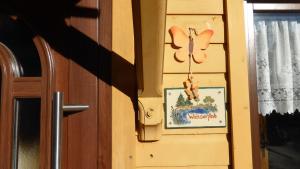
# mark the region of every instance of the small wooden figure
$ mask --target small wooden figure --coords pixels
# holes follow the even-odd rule
[[[199,83],[197,82],[193,82],[193,76],[189,75],[188,79],[187,80],[183,82],[185,90],[184,90],[187,95],[189,100],[195,99],[195,100],[199,99],[199,91],[198,93]]]

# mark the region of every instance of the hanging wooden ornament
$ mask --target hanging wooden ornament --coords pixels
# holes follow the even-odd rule
[[[191,65],[192,67],[192,60],[197,64],[203,63],[206,59],[207,55],[205,51],[208,47],[210,43],[210,40],[214,32],[213,31],[210,27],[210,26],[199,34],[198,33],[195,28],[189,28],[189,35],[187,36],[184,32],[183,30],[176,26],[172,26],[169,30],[172,36],[173,45],[177,48],[175,53],[174,55],[175,59],[179,62],[183,62],[188,58],[189,62],[189,66],[188,77],[183,83],[185,90],[184,90],[189,100],[193,99],[198,100],[199,98],[199,94],[198,90],[199,86],[199,83],[194,81],[192,74]]]
[[[170,32],[172,36],[173,44],[177,49],[174,56],[176,60],[180,62],[184,62],[187,58],[190,54],[191,55],[195,63],[199,64],[204,62],[206,60],[207,56],[206,52],[205,51],[208,47],[209,46],[209,42],[213,34],[213,30],[211,29],[207,29],[203,31],[199,34],[197,32],[194,28],[189,28],[189,32],[190,32],[189,36],[185,34],[183,30],[176,26],[172,26],[170,29]],[[193,31],[194,35],[191,35]]]

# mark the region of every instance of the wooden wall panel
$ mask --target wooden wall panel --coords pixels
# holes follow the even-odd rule
[[[191,27],[196,29],[199,33],[209,26],[206,26],[208,22],[215,32],[210,45],[206,51],[208,57],[205,62],[201,64],[197,64],[193,62],[192,67],[193,75],[196,80],[200,82],[200,87],[225,87],[227,90],[226,69],[226,62],[225,39],[223,13],[223,0],[167,0],[167,10],[165,36],[165,45],[163,79],[163,89],[168,88],[174,88],[183,87],[183,81],[187,79],[188,67],[188,55],[184,63],[177,62],[174,58],[175,49],[171,47],[172,40],[169,31],[170,27],[177,26],[185,31],[188,36],[188,28]],[[161,140],[154,142],[141,143],[137,141],[136,146],[136,165],[137,169],[203,169],[227,169],[230,164],[230,160],[229,143],[227,137],[229,131],[227,119],[227,127],[219,128],[205,128],[183,129],[167,129],[163,128]]]
[[[98,3],[101,15],[100,14],[98,26],[99,46],[102,49],[99,55],[100,59],[99,62],[100,76],[103,77],[98,79],[98,99],[99,97],[98,104],[99,102],[98,109],[98,123],[99,127],[98,134],[98,169],[112,169],[112,125],[113,127],[112,120],[112,91],[111,80],[107,80],[111,78],[111,72],[107,70],[111,70],[111,62],[112,52],[110,52],[112,48],[112,0],[99,0]]]
[[[223,0],[168,0],[167,14],[223,14]]]
[[[232,164],[234,169],[253,169],[252,160],[251,130],[250,117],[249,92],[248,69],[248,61],[246,49],[245,23],[244,12],[244,0],[226,0],[226,7],[227,9],[226,13],[227,19],[228,51],[228,59],[230,92],[229,91],[230,100],[231,120],[232,140],[230,140],[232,145]]]
[[[196,80],[200,82],[200,87],[226,87],[226,82],[225,75],[221,73],[219,74],[215,74],[211,73],[213,74],[195,74],[193,75]],[[179,87],[183,87],[183,81],[185,81],[187,77],[187,74],[164,74],[163,79],[163,88],[171,88],[171,87],[175,88]]]
[[[223,44],[212,44],[204,51],[207,55],[207,59],[202,63],[201,64],[197,64],[193,61],[191,62],[192,64],[191,68],[194,73],[204,73],[208,72],[213,73],[218,72],[225,73],[226,71],[226,59],[225,52]],[[186,61],[182,62],[179,62],[175,60],[174,55],[176,51],[176,49],[172,48],[170,44],[166,44],[165,47],[164,64],[164,68],[163,72],[166,73],[188,73],[189,67],[189,60],[187,55],[186,57]]]
[[[171,136],[163,136],[160,141],[156,142],[152,142],[144,143],[137,142],[137,152],[136,156],[137,160],[137,167],[162,166],[186,166],[209,165],[218,165],[224,166],[229,164],[229,148],[227,139],[226,134],[208,134],[204,135],[189,135],[179,136],[175,135]]]
[[[135,165],[135,144],[136,140],[135,133],[135,113],[133,100],[136,92],[135,83],[136,85],[134,67],[134,36],[131,0],[112,0],[113,7],[112,24],[112,49],[113,53],[112,58],[112,81],[113,85],[112,90],[112,158],[112,169],[133,169]]]
[[[208,27],[207,23],[210,23],[209,24],[214,31],[214,34],[210,42],[213,43],[224,43],[224,23],[222,15],[168,15],[166,19],[166,30],[165,39],[166,43],[171,43],[172,41],[169,31],[169,29],[173,26],[177,26],[183,30],[184,30],[187,36],[189,33],[188,28],[195,28],[198,32],[199,33]]]
[[[163,135],[188,135],[193,134],[191,135],[208,134],[224,134],[228,133],[228,116],[226,116],[226,120],[227,124],[226,127],[214,128],[199,128],[187,129],[189,128],[181,129],[164,129],[163,131]],[[165,126],[164,123],[163,126]],[[181,136],[184,137],[186,136]]]
[[[137,167],[137,169],[228,169],[228,166],[187,166],[181,167],[183,166],[170,167],[160,166],[158,167]]]
[[[69,104],[86,104],[90,106],[86,111],[74,114],[68,116],[68,169],[81,169],[86,168],[93,169],[97,169],[98,153],[97,147],[98,139],[98,123],[97,119],[98,115],[98,82],[97,73],[89,71],[74,61],[79,58],[71,58],[70,62],[69,91]],[[85,36],[91,38],[76,42],[86,47],[88,42],[89,45],[98,43],[98,22],[97,18],[92,18],[72,17],[70,20],[70,24],[76,29],[80,31]],[[92,51],[85,48],[81,49],[85,51],[85,60],[79,60],[90,68],[94,68],[94,65],[99,63],[96,58],[97,56],[94,50]],[[77,5],[81,7],[87,7],[95,9],[98,9],[98,1],[85,0],[81,0]]]

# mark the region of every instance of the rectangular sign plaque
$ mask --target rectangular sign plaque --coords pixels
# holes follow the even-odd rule
[[[225,127],[226,125],[225,95],[225,91],[224,87],[212,87],[210,88],[199,88],[199,99],[195,100],[188,100],[183,88],[169,88],[165,89],[165,116],[166,128],[190,128],[213,127]]]

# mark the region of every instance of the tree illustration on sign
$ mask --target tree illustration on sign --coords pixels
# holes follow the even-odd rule
[[[176,107],[177,107],[185,106],[185,100],[182,94],[180,92],[180,94],[178,98],[176,103]]]
[[[205,103],[204,107],[208,110],[212,112],[216,112],[217,110],[217,105],[215,104],[214,106],[213,104],[215,101],[211,96],[207,96],[203,99],[203,103]]]
[[[213,104],[215,100],[210,96],[206,96],[203,101],[205,104],[212,105],[212,102]]]

